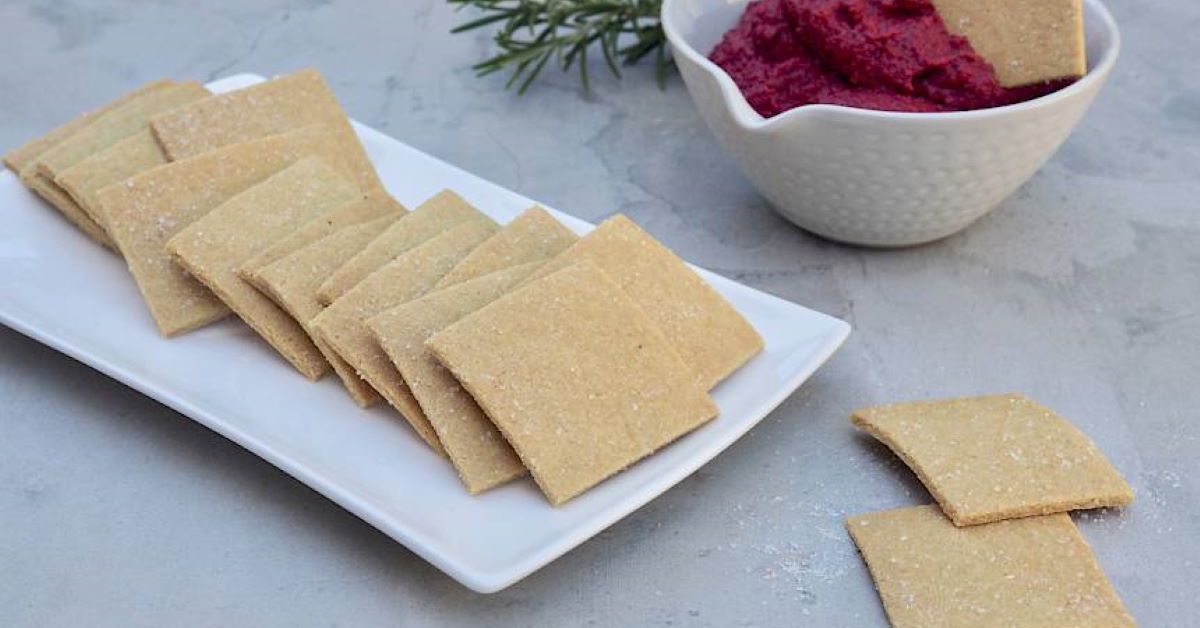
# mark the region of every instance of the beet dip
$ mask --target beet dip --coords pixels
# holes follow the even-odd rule
[[[1067,79],[1013,88],[1000,87],[991,65],[974,51],[965,38],[950,33],[929,0],[759,0],[749,3],[738,24],[724,35],[709,57],[732,77],[752,107],[766,118],[801,105],[821,103],[879,110],[914,112],[937,112],[988,108],[1032,99],[1062,88],[1075,80]]]

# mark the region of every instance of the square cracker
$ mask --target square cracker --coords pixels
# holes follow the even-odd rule
[[[66,169],[84,159],[146,128],[152,116],[175,109],[187,104],[211,96],[210,92],[195,81],[185,81],[145,93],[97,117],[90,123],[42,154],[21,175],[25,178],[31,170],[51,181]]]
[[[150,116],[208,96],[209,92],[197,83],[189,81],[169,85],[156,89],[145,91],[96,117],[87,124],[40,155],[20,173],[21,179],[31,188],[52,204],[71,222],[87,234],[106,246],[114,248],[112,239],[103,226],[95,220],[55,182],[55,178],[69,167],[135,133],[146,128]]]
[[[719,411],[660,330],[619,286],[593,263],[581,262],[523,286],[433,335],[425,345],[441,364],[452,372],[510,443],[552,504],[560,505],[714,417]]]
[[[1001,86],[1012,87],[1040,83],[1050,80],[1079,77],[1087,72],[1082,0],[934,0],[933,5],[949,31],[965,37],[976,52],[992,65]]]
[[[328,278],[318,290],[317,296],[324,304],[330,304],[369,275],[403,253],[458,224],[467,221],[476,221],[486,224],[495,224],[492,220],[473,207],[453,191],[443,190],[427,200],[403,220],[396,222]]]
[[[541,263],[531,262],[461,282],[391,309],[368,320],[368,324],[382,348],[399,371],[436,433],[465,486],[471,494],[477,494],[525,474],[526,469],[508,443],[474,400],[425,347],[425,341],[435,333],[502,296],[531,274]]]
[[[192,223],[167,242],[167,250],[180,265],[208,288],[307,378],[317,380],[328,372],[329,365],[299,323],[263,294],[237,275],[236,268],[245,260],[305,224],[360,196],[356,187],[316,156],[300,160],[262,182],[235,196]]]
[[[45,177],[34,175],[22,181],[28,188],[36,193],[55,208],[73,225],[92,240],[113,251],[119,251],[115,241],[100,224],[91,218],[75,201],[68,193]]]
[[[125,180],[137,174],[167,163],[166,156],[147,128],[93,155],[66,169],[56,177],[55,183],[66,192],[90,218],[102,227],[106,227],[98,207],[96,193],[101,189]]]
[[[852,414],[852,422],[891,448],[917,475],[956,525],[971,525],[1011,518],[1060,512],[1074,509],[1124,505],[1133,501],[1131,488],[1087,436],[1054,412],[1019,394],[1008,394],[944,400],[908,402],[859,409]]]
[[[120,249],[161,333],[168,336],[185,332],[225,316],[230,311],[215,295],[171,261],[165,246],[167,240],[216,206],[303,157],[315,154],[331,164],[339,156],[330,150],[331,140],[325,127],[317,125],[296,131],[224,148],[199,156],[166,164],[99,191],[97,197],[101,213]]]
[[[224,146],[248,141],[316,124],[327,125],[334,134],[332,149],[340,153],[340,160],[351,166],[353,178],[363,190],[382,186],[378,176],[345,113],[319,72],[312,69],[305,69],[238,90],[218,95],[162,115],[152,121],[151,126],[168,157],[175,160],[192,156]]]
[[[340,355],[408,421],[422,438],[439,454],[444,454],[435,432],[399,373],[381,348],[366,324],[367,318],[423,295],[461,259],[495,232],[497,225],[474,221],[468,221],[441,234],[399,256],[369,276],[333,303],[311,322],[318,337]],[[422,210],[418,210],[400,221],[408,220]]]
[[[1010,520],[966,528],[956,527],[933,505],[871,513],[849,518],[845,524],[868,566],[892,626],[902,628],[1046,626],[1104,628],[1131,627],[1135,625],[1072,520],[1065,514]]]
[[[347,226],[369,221],[385,216],[399,217],[407,213],[407,209],[397,202],[382,188],[376,188],[369,191],[362,197],[338,207],[307,223],[271,244],[241,264],[237,272],[247,279],[253,272]]]
[[[444,277],[438,283],[435,289],[449,286],[507,268],[531,262],[547,260],[567,249],[579,239],[577,235],[557,221],[543,208],[534,205],[507,224],[491,238],[475,249]]]
[[[378,393],[358,375],[351,366],[317,336],[312,329],[311,321],[326,307],[316,299],[316,290],[325,278],[375,237],[392,222],[399,218],[398,213],[344,228],[304,247],[294,253],[243,276],[272,299],[306,329],[314,343],[331,365],[356,403],[362,407],[368,407],[380,401]]]
[[[698,375],[706,389],[712,388],[762,349],[764,341],[750,323],[682,260],[625,216],[617,215],[603,222],[566,251],[542,267],[534,276],[540,277],[582,260],[592,261],[618,284],[662,331],[683,359]]]
[[[18,175],[48,150],[82,129],[102,115],[120,106],[149,92],[161,89],[174,84],[172,80],[159,80],[147,84],[129,92],[108,103],[90,111],[55,128],[49,132],[33,139],[4,155],[3,160],[6,166]]]

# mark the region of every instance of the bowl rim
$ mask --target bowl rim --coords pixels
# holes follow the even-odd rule
[[[817,104],[801,105],[768,118],[762,116],[750,106],[743,93],[726,71],[691,46],[682,36],[672,18],[674,5],[687,0],[664,0],[660,12],[660,22],[674,54],[681,54],[714,77],[719,85],[726,107],[738,125],[749,131],[769,132],[801,118],[824,113],[870,119],[901,120],[917,123],[933,123],[987,119],[1038,109],[1088,90],[1105,79],[1116,61],[1121,47],[1121,36],[1114,18],[1100,0],[1082,0],[1099,18],[1099,28],[1107,33],[1110,42],[1095,65],[1081,78],[1068,86],[1048,94],[1024,102],[983,109],[947,112],[898,112],[867,109],[831,104]]]

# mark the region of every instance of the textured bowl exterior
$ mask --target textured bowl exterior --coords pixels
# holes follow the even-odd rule
[[[666,0],[662,15],[680,72],[703,118],[721,143],[732,152],[744,173],[780,213],[800,227],[834,240],[870,246],[907,246],[943,238],[968,226],[1007,198],[1048,160],[1076,126],[1102,86],[1114,59],[1118,38],[1106,11],[1095,2],[1088,1],[1089,54],[1099,62],[1075,85],[1045,97],[1016,105],[986,110],[940,114],[902,114],[823,105],[801,107],[766,120],[753,111],[727,75],[704,57],[712,45],[705,41],[703,54],[692,47],[683,34],[696,30],[687,20],[701,20],[709,10],[726,14],[703,25],[711,32],[695,38],[711,40],[715,21],[729,27],[742,8],[725,0]]]

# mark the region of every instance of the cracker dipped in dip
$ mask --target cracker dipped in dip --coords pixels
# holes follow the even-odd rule
[[[738,24],[724,35],[709,57],[732,77],[754,109],[766,118],[805,104],[833,104],[876,110],[911,112],[937,112],[981,109],[1016,103],[1048,94],[1070,84],[1083,73],[1082,50],[1082,29],[1057,29],[1052,17],[1035,13],[1015,15],[1011,21],[1043,41],[1063,35],[1068,51],[1078,48],[1080,57],[1066,74],[1018,85],[1002,84],[992,63],[976,52],[968,38],[950,31],[932,0],[759,0],[749,3]],[[1029,50],[1028,36],[1009,38]],[[954,26],[970,23],[956,15]],[[1046,28],[1038,30],[1040,19]]]

